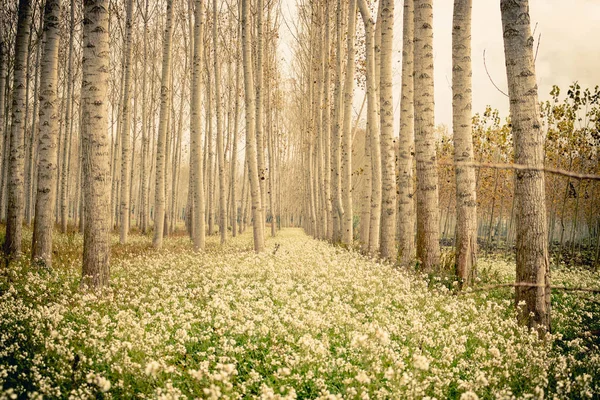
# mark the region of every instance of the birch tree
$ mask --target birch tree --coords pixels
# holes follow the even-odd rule
[[[226,237],[226,202],[225,165],[225,161],[222,119],[222,108],[220,70],[218,48],[218,19],[217,0],[213,0],[213,24],[212,28],[213,36],[213,52],[215,84],[216,124],[217,129],[216,136],[218,177],[219,179],[219,222],[220,238],[221,244],[225,243]]]
[[[472,0],[454,0],[452,47],[453,132],[454,142],[454,159],[456,163],[474,162],[471,115],[472,93],[471,38],[471,22]],[[456,267],[458,276],[464,284],[468,285],[472,282],[476,260],[477,244],[477,210],[475,169],[456,165],[456,207],[457,217],[456,240]]]
[[[414,203],[413,164],[414,159],[413,155],[415,138],[414,129],[414,0],[404,0],[403,23],[402,76],[400,126],[398,153],[398,216],[398,240],[398,261],[400,265],[408,265],[415,259],[415,234],[414,230],[415,220]]]
[[[32,260],[49,268],[52,264],[52,235],[53,231],[57,173],[58,105],[57,93],[58,85],[58,63],[60,0],[46,0],[44,15],[44,33],[45,37],[41,65],[42,71],[40,81],[40,104],[39,117],[40,121],[39,144],[39,158],[34,228],[32,246]]]
[[[109,14],[108,10],[109,4],[108,0],[86,0],[84,4],[82,103],[82,137],[85,207],[84,211],[85,219],[83,252],[82,285],[92,288],[102,288],[109,284],[109,268],[110,242],[109,238],[110,222],[110,146],[108,136],[108,93],[109,65],[109,35],[108,26]]]
[[[381,48],[380,91],[381,148],[382,176],[382,203],[380,256],[389,260],[395,259],[396,197],[395,159],[393,114],[392,69],[394,19],[394,0],[382,0],[381,23]]]
[[[371,160],[370,164],[371,170],[366,172],[371,174],[371,193],[369,197],[370,204],[366,205],[370,208],[369,217],[369,237],[366,244],[368,250],[373,256],[379,251],[379,237],[381,213],[381,150],[379,138],[379,122],[377,116],[377,110],[378,104],[377,97],[377,86],[375,68],[375,22],[373,19],[366,0],[358,0],[358,4],[365,28],[366,68],[367,112],[367,139],[370,143],[369,147]]]
[[[341,177],[341,159],[342,129],[342,67],[343,35],[342,31],[343,23],[343,12],[342,1],[338,0],[336,14],[336,59],[335,78],[332,131],[332,138],[331,142],[332,150],[332,169],[331,174],[333,206],[333,243],[342,241],[342,224],[344,209],[343,209],[341,188],[342,184]]]
[[[435,137],[433,53],[433,0],[415,0],[414,72],[415,76],[415,139],[417,182],[417,256],[424,271],[430,271],[439,264],[440,256],[439,233],[439,226],[440,214],[438,204],[438,179]]]
[[[13,78],[12,111],[11,122],[10,143],[7,174],[8,179],[7,194],[8,201],[6,233],[4,245],[4,252],[8,259],[20,256],[22,247],[22,231],[24,204],[24,139],[25,131],[24,127],[27,116],[25,110],[27,101],[26,93],[28,47],[31,21],[31,5],[29,0],[19,0],[17,28],[15,43]]]
[[[352,199],[352,131],[351,127],[352,117],[352,105],[354,89],[355,61],[355,39],[356,17],[357,9],[356,0],[349,0],[348,11],[347,44],[347,61],[344,88],[343,132],[341,149],[342,153],[342,196],[343,200],[342,229],[342,241],[346,246],[351,246],[353,242],[353,222]]]
[[[193,45],[194,49],[192,78],[190,122],[191,136],[191,172],[193,175],[193,186],[189,189],[193,191],[193,205],[194,209],[192,214],[193,222],[193,235],[194,249],[197,251],[203,251],[205,247],[205,222],[204,175],[202,158],[201,121],[201,94],[203,35],[204,26],[203,19],[203,0],[195,0],[194,37]]]
[[[264,251],[264,221],[259,182],[259,175],[257,163],[255,128],[254,89],[252,73],[251,46],[249,11],[249,0],[241,0],[242,6],[242,46],[244,77],[246,112],[246,159],[250,182],[250,190],[252,206],[254,248],[256,252],[260,252]]]
[[[545,181],[544,172],[539,170],[544,167],[544,147],[545,137],[540,119],[540,114],[533,45],[534,40],[530,30],[529,1],[500,0],[501,13],[511,118],[514,146],[515,164],[530,166],[538,170],[519,170],[515,171],[515,197],[516,205],[515,218],[518,222],[516,229],[516,283],[537,285],[532,287],[515,287],[515,303],[518,307],[521,322],[532,328],[536,328],[541,332],[550,330],[550,282],[545,195]],[[521,301],[526,304],[521,307]]]
[[[121,115],[121,182],[120,205],[120,241],[122,244],[126,243],[129,231],[130,219],[130,192],[129,187],[132,183],[129,178],[130,151],[129,147],[130,143],[131,129],[130,107],[131,99],[130,91],[131,89],[131,71],[132,49],[133,9],[133,0],[127,0],[123,57],[123,73],[124,77],[123,84],[123,93]]]
[[[169,117],[169,108],[171,64],[171,47],[173,28],[173,0],[167,0],[167,8],[166,25],[163,40],[162,69],[160,98],[161,100],[156,155],[156,174],[155,195],[154,226],[153,247],[160,249],[162,246],[164,229],[165,211],[165,189],[166,141],[167,125]]]

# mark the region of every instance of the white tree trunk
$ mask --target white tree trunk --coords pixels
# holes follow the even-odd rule
[[[249,0],[241,0],[242,4],[242,45],[245,89],[246,115],[246,160],[248,164],[248,169],[250,181],[250,190],[252,201],[252,207],[254,243],[254,248],[256,252],[260,252],[264,251],[264,224],[263,209],[259,184],[259,174],[257,164],[256,143],[256,139],[254,130],[255,126],[254,92],[252,73],[251,46],[249,12]]]
[[[404,0],[403,30],[402,77],[400,127],[399,139],[398,176],[398,231],[398,261],[400,265],[407,266],[415,260],[415,235],[414,186],[413,180],[414,144],[415,139],[414,134],[414,45],[413,41],[414,35],[414,0]]]
[[[394,118],[392,80],[393,33],[394,25],[394,0],[382,0],[381,23],[381,58],[380,81],[380,111],[382,174],[382,205],[380,254],[382,258],[392,260],[396,258],[395,242],[396,236],[396,191],[394,133]]]
[[[516,211],[515,218],[518,222],[516,230],[516,282],[540,285],[536,287],[515,287],[515,305],[525,302],[525,306],[519,308],[521,322],[542,332],[550,330],[551,296],[548,251],[544,172],[539,171],[515,171],[515,191]],[[528,0],[514,1],[501,0],[501,10],[512,128],[514,142],[515,164],[528,165],[534,168],[543,167],[545,135],[541,126],[533,47],[534,41],[531,32]]]
[[[417,181],[417,256],[424,271],[431,271],[439,265],[440,259],[439,230],[440,211],[438,205],[438,178],[435,133],[434,100],[433,41],[433,0],[415,0],[414,74],[416,78],[415,85],[415,138]]]
[[[354,89],[355,57],[355,39],[356,17],[357,8],[356,5],[356,0],[349,0],[348,13],[347,44],[347,60],[344,87],[343,133],[341,146],[342,156],[342,198],[343,202],[342,233],[342,243],[350,247],[353,242],[353,218],[352,195],[352,131],[351,127],[352,117],[352,105]]]
[[[58,106],[57,90],[58,86],[58,64],[59,34],[60,0],[47,0],[45,5],[44,18],[44,29],[45,41],[41,65],[42,71],[40,85],[40,110],[39,161],[37,183],[37,194],[35,208],[35,219],[32,246],[32,260],[36,263],[40,263],[49,268],[52,264],[52,236],[54,221],[54,212],[56,192],[57,168]]]
[[[201,120],[202,64],[203,36],[204,25],[203,20],[203,14],[204,4],[203,0],[195,0],[194,45],[194,52],[192,78],[191,99],[191,120],[190,124],[191,128],[191,167],[193,175],[193,186],[189,189],[193,191],[194,200],[193,205],[194,209],[192,214],[193,222],[193,235],[194,249],[197,251],[204,251],[205,247],[205,234],[204,181],[204,175],[202,159]]]
[[[343,48],[342,44],[343,11],[342,1],[338,0],[337,4],[336,19],[336,67],[333,110],[333,125],[331,145],[332,147],[332,171],[331,175],[332,187],[333,209],[333,242],[337,243],[342,240],[342,231],[343,209],[341,188],[342,184],[341,177],[341,161],[342,125],[342,56]]]
[[[130,143],[131,127],[130,111],[131,71],[132,43],[133,7],[133,0],[127,0],[126,7],[125,36],[124,40],[123,63],[124,75],[123,86],[123,93],[121,115],[121,182],[120,205],[120,244],[126,244],[129,231],[130,207],[130,192],[129,188],[131,184],[129,177],[130,152],[129,147]]]
[[[368,143],[370,162],[370,170],[366,171],[365,174],[370,174],[369,201],[367,205],[370,209],[368,215],[369,221],[364,221],[369,227],[365,245],[366,250],[375,256],[379,248],[379,241],[381,210],[381,159],[379,133],[379,122],[377,118],[377,109],[378,105],[377,96],[377,86],[375,70],[375,33],[374,29],[375,23],[372,17],[366,0],[359,0],[358,4],[365,28],[366,68],[367,112],[367,138],[364,140]]]
[[[153,246],[159,250],[162,246],[164,229],[165,211],[165,169],[167,121],[169,118],[169,104],[171,65],[171,47],[173,27],[173,0],[167,0],[167,16],[163,42],[161,89],[161,100],[157,143],[156,158],[156,174],[155,197]]]
[[[8,195],[6,235],[4,245],[4,253],[9,259],[20,256],[22,245],[22,231],[24,203],[24,127],[25,109],[27,101],[26,91],[28,47],[31,21],[31,6],[29,0],[19,0],[18,17],[15,45],[13,77],[14,81],[12,99],[12,114],[9,155],[7,172],[8,182],[7,190]]]
[[[217,0],[213,0],[213,24],[212,28],[213,34],[213,52],[215,84],[216,123],[217,127],[216,137],[217,155],[217,161],[219,184],[219,220],[220,240],[221,244],[225,243],[226,237],[226,203],[225,162],[223,133],[222,122],[222,108],[220,71],[218,47],[218,21]]]
[[[110,221],[110,156],[110,144],[108,136],[108,104],[109,52],[108,10],[109,4],[108,0],[88,0],[84,6],[82,102],[83,124],[82,135],[85,207],[85,221],[82,278],[81,285],[93,288],[101,288],[107,286],[109,281],[109,267],[110,245],[109,237]]]
[[[474,161],[474,156],[472,132],[472,77],[471,54],[471,26],[472,0],[454,0],[452,57],[453,65],[452,85],[453,93],[453,117],[454,159],[456,163],[465,162],[470,163]],[[474,279],[477,247],[477,213],[475,169],[456,165],[456,212],[457,216],[456,239],[456,272],[464,285],[469,285]]]

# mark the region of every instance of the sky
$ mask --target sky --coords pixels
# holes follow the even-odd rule
[[[553,85],[558,85],[564,94],[571,83],[578,81],[583,88],[600,86],[600,0],[529,0],[532,29],[536,28],[535,38],[537,47],[538,35],[541,34],[536,66],[540,100],[546,100]],[[495,84],[507,94],[506,75],[499,0],[473,0],[472,54],[473,72],[473,112],[483,112],[488,104],[500,110],[501,116],[508,116],[509,105],[507,97],[495,88],[485,70],[483,56],[485,49],[487,69]],[[434,53],[436,124],[452,125],[451,58],[451,37],[453,0],[434,0]],[[396,122],[399,116],[402,34],[402,20],[403,0],[396,0],[394,43],[394,102],[396,106]],[[294,39],[283,22],[280,32],[280,55],[285,69],[289,70],[293,52],[292,48]],[[295,18],[295,0],[282,0],[282,14],[290,22]],[[359,110],[364,94],[358,89],[355,93],[355,110]]]

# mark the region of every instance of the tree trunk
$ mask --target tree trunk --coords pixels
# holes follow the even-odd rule
[[[333,110],[333,125],[331,145],[333,150],[332,159],[332,170],[331,174],[332,186],[333,210],[333,242],[336,243],[342,241],[342,227],[343,211],[341,188],[341,157],[342,129],[341,125],[342,119],[342,50],[343,52],[342,40],[343,34],[342,29],[343,25],[342,20],[343,9],[341,0],[338,0],[337,4],[336,19],[336,67]]]
[[[161,89],[161,98],[159,122],[156,156],[156,174],[155,197],[153,246],[159,250],[162,246],[164,229],[165,209],[165,149],[167,129],[167,121],[169,118],[169,102],[171,66],[171,47],[173,27],[173,0],[167,0],[167,9],[166,26],[164,34],[163,43]]]
[[[352,115],[352,105],[354,89],[355,61],[355,38],[356,16],[357,9],[356,4],[356,0],[349,0],[347,38],[347,61],[344,88],[343,134],[341,147],[342,155],[342,196],[344,213],[342,219],[342,243],[350,247],[353,242],[353,218],[352,195],[352,133],[351,129]]]
[[[27,75],[26,67],[27,63],[31,18],[31,6],[29,0],[19,0],[17,30],[15,42],[12,110],[12,118],[8,170],[7,174],[8,184],[7,190],[8,194],[7,219],[6,234],[4,245],[4,252],[8,259],[15,258],[21,255],[24,194],[24,121],[24,113],[27,100],[25,90]]]
[[[202,159],[201,118],[202,65],[203,35],[204,26],[203,19],[203,0],[195,0],[194,52],[192,78],[191,99],[191,120],[190,124],[191,134],[191,173],[193,173],[193,185],[190,189],[194,192],[193,211],[192,215],[193,221],[193,239],[195,251],[204,251],[205,247],[205,240],[204,175]]]
[[[517,231],[516,278],[517,283],[528,283],[540,285],[536,287],[515,287],[515,302],[520,312],[520,321],[531,328],[536,328],[541,332],[550,330],[550,278],[547,237],[544,172],[533,171],[515,171],[516,177],[515,187]],[[534,41],[531,32],[528,1],[501,0],[501,10],[512,128],[514,140],[515,163],[539,168],[543,166],[545,135],[541,128],[537,85],[536,81],[533,45]],[[520,306],[521,301],[526,305]]]
[[[394,0],[382,0],[381,25],[381,58],[380,81],[380,102],[382,177],[382,206],[380,254],[383,259],[395,260],[396,197],[395,156],[393,127],[394,117],[392,86],[392,68],[394,13]]]
[[[131,184],[129,177],[130,159],[130,143],[131,129],[130,106],[131,100],[130,96],[131,82],[132,35],[133,23],[133,0],[127,0],[126,7],[125,36],[124,40],[123,63],[124,75],[123,86],[123,93],[121,115],[121,175],[120,212],[120,244],[126,244],[128,236],[130,221],[130,192],[129,188]]]
[[[42,71],[40,85],[40,113],[39,162],[35,218],[32,246],[32,260],[43,265],[49,269],[52,264],[52,238],[56,190],[57,170],[58,106],[57,92],[58,84],[58,63],[60,0],[46,0],[44,15],[44,29],[45,41],[41,65]]]
[[[33,209],[35,202],[35,196],[33,191],[34,187],[35,176],[37,163],[34,162],[37,154],[36,149],[39,140],[38,135],[39,126],[36,125],[38,114],[39,100],[40,60],[42,49],[42,35],[39,34],[36,55],[34,78],[33,107],[33,112],[31,117],[32,121],[30,137],[30,143],[28,150],[26,165],[26,176],[25,197],[26,201],[25,208],[25,224],[30,227],[33,216]]]
[[[331,170],[332,157],[331,138],[331,122],[330,105],[331,101],[330,90],[331,77],[330,52],[330,1],[325,1],[325,32],[323,68],[324,69],[323,80],[323,89],[324,93],[323,98],[322,126],[324,139],[325,161],[324,170],[324,193],[327,218],[327,225],[326,238],[331,241],[333,238],[333,216],[331,192],[331,179],[332,175]]]
[[[213,34],[213,52],[215,84],[216,124],[217,130],[216,134],[217,158],[219,185],[219,220],[220,240],[221,244],[225,243],[226,237],[226,194],[225,171],[225,162],[223,133],[222,122],[222,108],[220,87],[221,87],[218,47],[218,23],[217,0],[213,0],[213,24],[212,28]]]
[[[252,207],[254,239],[254,248],[256,252],[260,252],[264,251],[264,222],[262,201],[261,197],[259,179],[259,173],[257,163],[255,128],[255,118],[256,114],[254,106],[254,97],[255,92],[253,86],[252,69],[249,15],[249,0],[241,0],[242,4],[242,45],[244,74],[246,113],[246,157],[248,164],[248,169],[250,180],[250,189],[252,201]]]
[[[439,266],[440,258],[439,231],[440,215],[438,204],[438,176],[434,122],[434,91],[433,50],[433,0],[415,0],[415,36],[414,40],[415,66],[414,74],[416,78],[415,85],[415,126],[417,173],[417,256],[424,271],[431,271]]]
[[[399,217],[398,234],[399,241],[398,246],[398,261],[400,265],[407,266],[415,260],[415,219],[413,171],[415,138],[414,133],[414,0],[404,0],[403,29],[402,72],[402,77],[400,127],[398,153],[398,213]]]
[[[453,64],[453,130],[455,151],[454,158],[456,163],[465,162],[470,163],[474,161],[474,155],[472,133],[472,77],[471,54],[471,30],[472,0],[454,0],[452,60]],[[474,277],[477,251],[477,212],[475,168],[463,167],[457,165],[455,170],[456,176],[456,205],[457,219],[456,242],[456,273],[464,285],[470,285]]]
[[[109,58],[108,0],[87,0],[84,5],[82,103],[83,121],[83,162],[85,197],[85,221],[82,278],[81,285],[96,289],[107,286],[109,282],[109,270],[110,242],[109,238],[110,220],[110,181],[108,123],[108,100]]]
[[[372,17],[366,0],[359,0],[358,4],[365,28],[366,66],[367,70],[366,74],[367,104],[367,136],[365,141],[369,143],[369,152],[371,169],[365,172],[371,175],[370,179],[371,185],[370,190],[368,207],[370,208],[368,226],[369,224],[369,236],[366,240],[366,247],[372,255],[376,255],[379,248],[379,242],[381,211],[381,198],[382,194],[381,189],[381,152],[379,134],[379,122],[377,118],[377,110],[378,104],[377,97],[377,86],[375,68],[375,46],[374,27],[375,23]]]

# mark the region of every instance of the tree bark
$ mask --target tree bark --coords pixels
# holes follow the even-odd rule
[[[259,180],[259,173],[257,163],[255,128],[255,118],[256,114],[254,104],[254,92],[252,73],[251,46],[249,15],[249,0],[241,0],[242,4],[242,45],[245,91],[246,113],[246,156],[250,181],[250,189],[252,201],[252,206],[254,245],[255,252],[260,252],[264,251],[264,223],[263,210]]]
[[[8,166],[8,184],[7,189],[8,195],[6,235],[4,245],[4,253],[9,259],[21,256],[24,195],[24,129],[25,107],[27,102],[26,91],[28,46],[31,21],[31,6],[29,0],[19,0],[17,30],[15,42],[14,65],[13,80],[12,117]]]
[[[377,86],[375,68],[375,33],[374,29],[375,23],[372,17],[366,0],[359,0],[358,4],[365,28],[366,67],[367,111],[367,138],[364,140],[369,143],[370,163],[371,169],[365,173],[371,174],[371,183],[368,208],[370,208],[368,226],[369,224],[369,236],[366,240],[366,247],[372,255],[376,255],[379,249],[379,243],[381,211],[381,198],[382,194],[381,189],[381,155],[379,123],[377,116],[377,109],[378,105],[377,96]]]
[[[225,160],[222,121],[221,85],[218,46],[218,21],[217,0],[213,0],[213,24],[212,28],[213,34],[213,52],[215,84],[216,124],[217,130],[216,134],[217,158],[219,185],[219,221],[220,241],[222,245],[226,240],[226,194],[225,171]]]
[[[414,0],[404,0],[403,27],[402,75],[400,127],[398,151],[398,222],[398,261],[400,265],[407,266],[413,262],[416,256],[415,251],[415,220],[413,172],[415,135],[414,130]]]
[[[415,0],[415,32],[414,45],[415,61],[414,65],[415,83],[415,136],[417,183],[417,256],[424,271],[431,271],[439,266],[440,258],[439,231],[440,212],[438,205],[438,176],[434,122],[434,91],[433,56],[433,0]]]
[[[131,69],[132,47],[133,9],[133,0],[127,0],[126,7],[125,36],[124,40],[123,63],[124,75],[123,86],[123,93],[121,115],[121,175],[120,212],[120,244],[126,244],[128,236],[130,221],[130,192],[129,188],[131,184],[129,177],[130,159],[130,143],[131,129],[130,106],[131,100],[130,96],[131,86]]]
[[[344,88],[343,130],[341,147],[342,157],[342,189],[341,187],[343,205],[342,228],[342,243],[347,246],[351,246],[353,242],[353,217],[352,194],[352,131],[351,127],[352,117],[352,105],[354,89],[355,61],[355,39],[356,15],[357,9],[356,4],[356,0],[349,0],[348,13],[347,42],[347,61]]]
[[[550,330],[550,276],[548,252],[544,172],[530,170],[528,171],[515,171],[516,178],[515,187],[517,231],[516,236],[516,282],[538,284],[536,288],[516,287],[515,302],[520,312],[520,322],[541,332]],[[515,164],[543,167],[545,136],[541,126],[533,47],[534,40],[531,33],[528,1],[501,0],[500,6],[501,10],[512,128],[514,140]],[[526,304],[520,306],[521,301]]]
[[[454,0],[452,57],[453,65],[452,85],[453,93],[453,117],[454,159],[456,163],[469,162],[474,162],[474,154],[472,132],[472,77],[471,54],[471,36],[472,0]],[[456,272],[463,285],[470,285],[476,273],[475,269],[477,254],[477,213],[475,168],[456,166],[456,207],[457,219],[456,242]]]
[[[381,24],[381,58],[380,81],[380,101],[382,177],[382,206],[380,254],[383,259],[394,260],[396,253],[395,247],[396,209],[396,176],[394,137],[393,131],[394,125],[394,117],[392,83],[393,30],[394,26],[394,0],[382,0]]]
[[[110,144],[108,136],[108,101],[109,55],[108,0],[86,0],[84,4],[82,102],[83,122],[82,131],[85,208],[85,221],[82,278],[81,285],[96,289],[107,286],[109,282],[109,271],[110,187]]]
[[[173,0],[167,0],[167,15],[163,41],[161,89],[161,98],[156,157],[156,174],[155,197],[154,224],[154,229],[153,246],[158,249],[162,248],[164,230],[165,208],[165,149],[167,129],[167,121],[169,118],[169,95],[171,90],[170,86],[171,64],[171,47],[173,27]]]
[[[46,0],[44,15],[44,29],[45,41],[41,65],[42,71],[40,85],[40,110],[39,161],[37,183],[37,194],[35,208],[35,219],[32,246],[32,260],[43,265],[49,269],[52,264],[52,239],[56,191],[57,169],[58,109],[57,89],[58,85],[58,54],[60,35],[59,36],[60,0]]]

